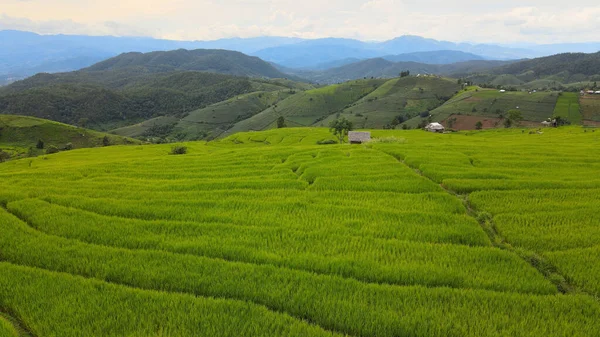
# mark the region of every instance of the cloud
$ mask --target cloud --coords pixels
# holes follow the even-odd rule
[[[600,5],[585,3],[570,7],[553,0],[485,2],[472,0],[464,0],[459,3],[428,0],[305,0],[301,4],[294,0],[173,0],[169,1],[145,0],[106,0],[102,1],[78,0],[3,0],[0,28],[27,30],[47,34],[56,33],[131,36],[146,35],[161,38],[193,40],[203,40],[227,37],[249,37],[266,35],[291,36],[309,38],[332,37],[346,37],[367,40],[384,40],[407,34],[418,35],[442,40],[493,43],[533,42],[540,43],[598,41],[597,32],[600,28]]]

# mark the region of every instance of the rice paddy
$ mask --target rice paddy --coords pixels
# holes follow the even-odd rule
[[[599,133],[575,126],[532,134],[514,129],[436,135],[420,131],[373,131],[373,136],[395,140],[358,145],[317,145],[318,141],[332,138],[326,129],[309,128],[240,133],[215,142],[189,142],[186,155],[169,155],[171,145],[117,146],[80,150],[0,163],[0,336],[20,336],[22,329],[34,336],[492,336],[596,336],[600,328],[600,217],[595,213],[600,207]]]

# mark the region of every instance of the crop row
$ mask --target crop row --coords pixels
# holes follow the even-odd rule
[[[452,243],[470,245],[489,245],[489,240],[476,221],[467,215],[408,212],[383,211],[373,212],[367,209],[357,209],[350,207],[336,207],[317,205],[303,207],[293,204],[259,204],[233,209],[215,207],[211,208],[193,207],[202,204],[194,201],[178,201],[170,202],[157,200],[149,201],[136,201],[55,196],[44,198],[53,203],[69,207],[74,207],[100,214],[146,220],[188,221],[199,222],[215,222],[245,226],[254,226],[282,228],[307,232],[320,229],[342,232],[351,232],[358,235],[389,239],[400,239],[427,242]]]
[[[75,331],[93,332],[88,329],[106,329],[105,335],[130,334],[134,332],[115,330],[136,328],[135,334],[153,334],[148,328],[165,325],[169,335],[201,335],[198,325],[217,336],[231,334],[233,329],[245,335],[285,335],[292,334],[308,336],[322,331],[248,303],[261,304],[273,310],[309,320],[326,329],[358,336],[397,336],[409,332],[414,336],[537,336],[542,335],[565,336],[588,336],[599,329],[600,304],[587,296],[533,295],[466,289],[403,287],[362,283],[355,280],[272,267],[230,262],[224,260],[142,250],[128,250],[88,244],[38,233],[4,211],[2,215],[2,230],[10,235],[0,237],[4,259],[16,263],[108,281],[143,289],[187,293],[199,296],[226,298],[231,300],[217,300],[135,290],[65,275],[0,264],[0,300],[2,304],[20,313],[26,322],[35,322],[35,330],[48,332],[50,326],[64,336],[74,335]],[[248,301],[245,305],[232,300]]]
[[[0,315],[0,337],[19,337],[19,335],[12,324],[7,320],[3,318],[1,314]]]
[[[151,249],[213,257],[229,260],[266,264],[350,277],[369,282],[476,288],[537,293],[553,293],[557,290],[536,271],[515,255],[497,249],[379,239],[331,230],[327,228],[309,232],[278,228],[241,227],[222,224],[148,221],[109,217],[49,204],[36,200],[26,200],[8,204],[9,209],[37,229],[47,233],[92,243],[134,249]]]
[[[62,336],[66,337],[95,336],[117,337],[124,336],[239,336],[330,336],[334,334],[282,314],[274,313],[263,307],[240,301],[206,298],[135,289],[84,278],[19,266],[0,262],[0,302],[18,312],[34,333],[40,336]]]

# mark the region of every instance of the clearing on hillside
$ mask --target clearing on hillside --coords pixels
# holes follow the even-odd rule
[[[581,108],[584,121],[589,121],[600,122],[600,94],[589,95],[591,94],[587,94],[581,97],[580,100]]]
[[[516,109],[520,110],[525,121],[541,122],[553,116],[558,96],[558,92],[538,92],[534,93],[524,92],[501,92],[495,89],[487,89],[477,88],[461,92],[435,110],[431,111],[431,115],[434,121],[444,121],[452,115],[463,115],[489,117],[502,118],[506,117],[508,111],[512,109]],[[414,127],[422,120],[418,117],[407,122],[408,125]]]

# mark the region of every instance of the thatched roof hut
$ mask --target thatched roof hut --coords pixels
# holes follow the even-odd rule
[[[371,133],[369,132],[364,132],[350,131],[348,134],[348,139],[351,144],[361,144],[367,142],[371,140]]]

